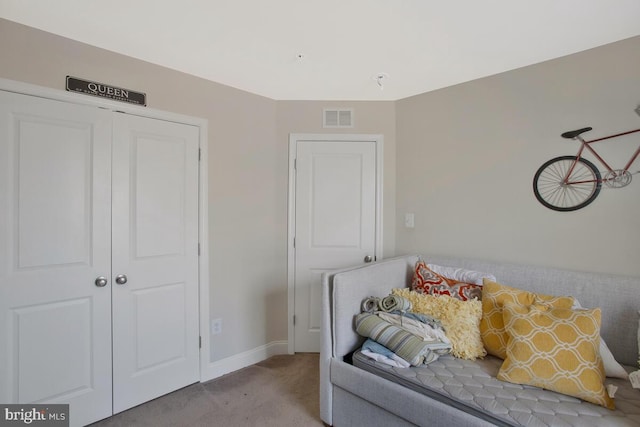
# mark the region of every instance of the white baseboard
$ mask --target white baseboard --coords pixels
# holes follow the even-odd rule
[[[275,355],[288,354],[288,341],[274,341],[267,344],[245,352],[210,363],[206,366],[205,371],[201,373],[201,383],[235,371],[262,361],[267,359]]]

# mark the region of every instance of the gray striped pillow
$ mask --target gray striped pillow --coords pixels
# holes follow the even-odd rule
[[[426,342],[407,331],[390,323],[371,313],[362,313],[357,315],[355,320],[356,326],[356,332],[360,335],[371,339],[386,347],[398,356],[405,360],[413,366],[431,362],[437,359],[439,355],[430,350],[434,350],[434,343],[430,342]]]

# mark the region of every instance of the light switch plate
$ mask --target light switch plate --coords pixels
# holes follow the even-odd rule
[[[211,322],[211,335],[221,334],[222,330],[222,319],[218,318],[219,319],[212,319]]]
[[[414,228],[415,224],[414,218],[414,214],[412,213],[406,213],[405,216],[405,227],[408,228]]]

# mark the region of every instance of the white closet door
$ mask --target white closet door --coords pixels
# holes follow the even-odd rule
[[[114,114],[113,169],[113,346],[114,414],[199,380],[198,287],[198,152],[199,129],[193,126],[121,114]],[[116,284],[118,274],[126,277],[126,283]]]
[[[83,425],[111,415],[111,292],[110,287],[111,239],[111,113],[96,108],[80,106],[0,91],[0,403],[69,403],[71,425]],[[95,281],[100,275],[108,279],[105,286],[97,287]]]

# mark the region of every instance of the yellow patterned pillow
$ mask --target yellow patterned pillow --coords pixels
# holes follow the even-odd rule
[[[502,365],[497,376],[500,380],[539,387],[579,398],[611,409],[615,408],[613,400],[609,396],[603,383],[605,378],[604,366],[599,352],[601,313],[600,309],[578,310],[531,306],[523,306],[506,303],[503,312],[505,329],[509,337],[507,356]]]
[[[504,285],[484,279],[482,294],[482,318],[480,324],[480,332],[485,349],[490,354],[504,359],[506,356],[507,337],[504,327],[502,308],[505,303],[513,303],[521,305],[545,305],[553,307],[567,308],[571,308],[574,302],[573,297],[558,297],[533,293]]]

